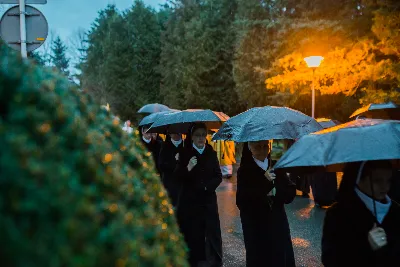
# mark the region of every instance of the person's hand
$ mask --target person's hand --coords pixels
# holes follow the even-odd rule
[[[179,159],[179,154],[178,152],[175,156],[176,161],[180,160]]]
[[[189,161],[189,162],[187,167],[189,172],[197,165],[197,159],[194,155]]]
[[[387,239],[386,234],[383,228],[379,227],[378,228],[376,224],[374,224],[374,227],[369,231],[368,236],[368,240],[371,247],[374,251],[379,249],[387,245]]]
[[[264,174],[265,177],[271,182],[275,180],[276,178],[276,174],[274,173],[273,172],[270,168],[269,170],[267,170]]]

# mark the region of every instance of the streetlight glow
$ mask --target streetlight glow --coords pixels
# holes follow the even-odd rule
[[[315,68],[319,67],[321,63],[324,58],[325,57],[319,56],[308,56],[310,57],[305,57],[304,60],[309,68]]]
[[[314,79],[315,69],[319,67],[321,63],[324,58],[321,56],[308,56],[310,57],[305,57],[304,60],[306,62],[307,66],[313,70],[312,79],[312,118],[315,118],[315,90]]]

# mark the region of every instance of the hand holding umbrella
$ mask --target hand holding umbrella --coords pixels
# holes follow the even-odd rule
[[[387,239],[385,231],[383,228],[379,227],[378,228],[376,224],[374,224],[374,226],[368,235],[368,240],[372,249],[375,251],[387,245]]]
[[[266,171],[264,175],[270,182],[272,182],[276,179],[276,175],[273,171],[273,170],[270,169]]]
[[[194,155],[194,157],[192,157],[189,161],[187,168],[189,172],[197,165],[197,159]]]

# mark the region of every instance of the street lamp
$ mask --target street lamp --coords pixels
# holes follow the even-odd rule
[[[315,94],[314,77],[315,69],[320,66],[321,63],[324,58],[321,56],[311,56],[304,58],[305,63],[306,61],[307,66],[313,70],[312,85],[312,117],[315,118]]]

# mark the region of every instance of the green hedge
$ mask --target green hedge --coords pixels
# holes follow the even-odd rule
[[[118,122],[113,120],[108,112],[104,110],[89,97],[75,89],[68,80],[60,75],[25,62],[4,47],[0,47],[0,264],[6,267],[64,267],[181,266],[187,266],[184,241],[178,229],[171,205],[162,186],[154,172],[149,153],[145,151],[138,138],[128,138],[123,132]]]

